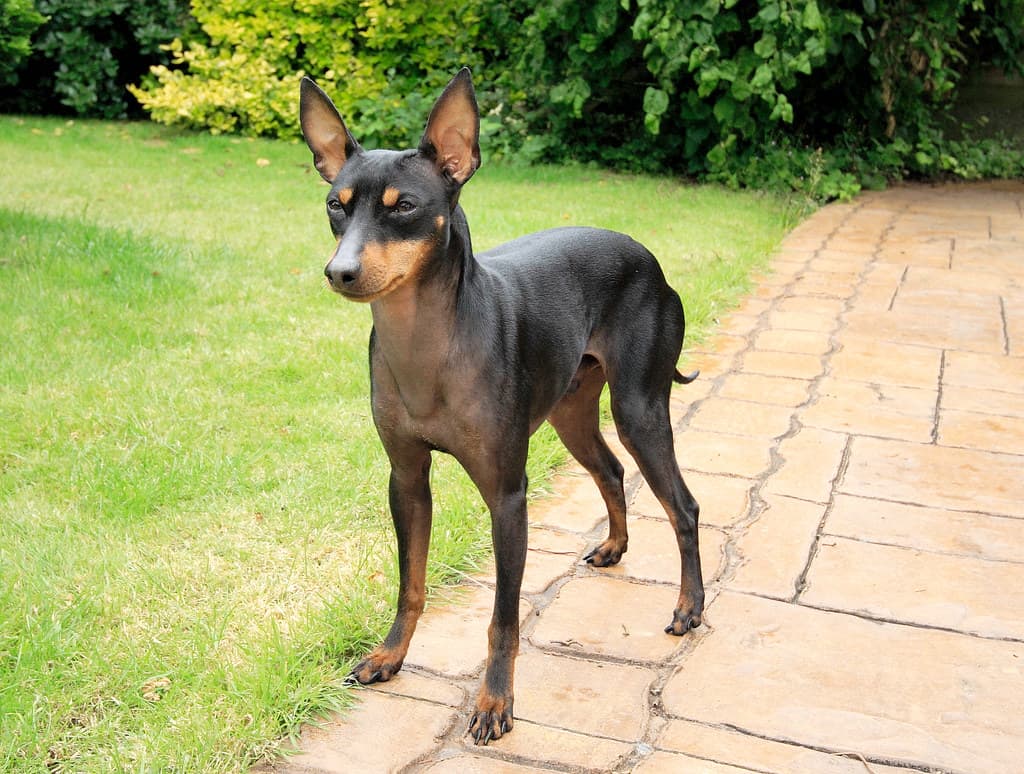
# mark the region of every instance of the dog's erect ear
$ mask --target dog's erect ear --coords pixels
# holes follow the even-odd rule
[[[420,145],[420,151],[432,156],[439,170],[460,185],[465,183],[480,166],[479,131],[479,113],[469,68],[463,68],[449,83],[432,108]]]
[[[331,100],[310,78],[304,77],[301,82],[300,91],[300,123],[303,136],[314,157],[314,166],[325,180],[332,183],[346,162],[355,154],[360,152],[361,148],[349,132]]]

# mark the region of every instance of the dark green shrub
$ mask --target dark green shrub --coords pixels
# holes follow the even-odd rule
[[[28,112],[70,113],[82,116],[116,118],[139,114],[138,106],[127,91],[127,86],[137,81],[153,64],[166,59],[162,44],[183,32],[189,21],[187,0],[36,0],[36,9],[46,17],[46,22],[38,28],[31,43],[32,53],[15,75],[13,84],[0,95],[0,107]]]
[[[32,0],[0,0],[0,88],[15,83],[17,67],[28,55],[31,49],[30,38],[35,29],[44,22],[45,18],[34,9]]]
[[[891,175],[985,175],[1017,166],[1021,150],[999,149],[989,165],[966,143],[955,143],[945,136],[946,116],[963,73],[985,61],[1019,72],[1024,65],[1024,0],[910,0],[827,2],[823,0],[625,0],[603,0],[587,5],[559,0],[538,3],[524,16],[517,65],[512,70],[508,91],[523,93],[523,148],[545,160],[575,159],[650,169],[678,170],[736,185],[775,184],[808,189],[816,197],[844,196]]]
[[[39,9],[52,18],[36,35],[33,61],[51,65],[27,103],[45,108],[51,90],[67,109],[104,115],[116,115],[126,74],[158,62],[132,92],[155,120],[224,132],[295,136],[298,77],[309,73],[329,92],[367,145],[406,145],[416,140],[436,91],[464,63],[475,68],[487,151],[530,161],[579,161],[648,171],[679,172],[730,184],[794,188],[816,198],[843,197],[891,178],[1019,174],[1024,150],[998,141],[977,144],[947,115],[963,74],[985,62],[1024,73],[1024,0],[593,0],[466,0],[460,4],[413,0],[302,0],[290,4],[251,0],[192,0],[193,25],[183,22],[184,0],[154,0],[133,4],[123,0],[38,0]]]

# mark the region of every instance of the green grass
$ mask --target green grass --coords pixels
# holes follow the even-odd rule
[[[323,189],[301,145],[184,134],[147,124],[113,124],[0,117],[0,537],[0,771],[235,771],[270,753],[307,717],[347,702],[341,680],[355,657],[379,638],[390,621],[396,578],[390,522],[385,507],[386,462],[369,418],[366,362],[369,309],[343,302],[324,288],[321,271],[332,245],[322,207]],[[534,229],[563,224],[595,224],[630,232],[657,253],[686,304],[692,337],[707,332],[716,315],[733,303],[792,219],[792,209],[776,198],[574,168],[489,167],[486,163],[462,195],[478,250]],[[456,465],[440,458],[434,468],[435,522],[429,577],[435,588],[471,568],[488,546],[487,520],[478,496]],[[564,455],[551,431],[541,431],[532,447],[530,471],[536,494]]]

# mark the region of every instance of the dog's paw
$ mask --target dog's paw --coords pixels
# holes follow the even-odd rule
[[[390,651],[378,649],[369,654],[366,658],[356,665],[347,677],[346,682],[350,684],[357,684],[367,685],[379,682],[388,682],[402,667],[403,659],[398,657]]]
[[[702,624],[702,614],[698,612],[683,613],[677,609],[674,613],[672,622],[663,631],[678,636],[684,635],[689,631],[698,627]]]
[[[583,557],[584,561],[595,567],[607,567],[617,564],[621,559],[627,548],[625,543],[620,544],[608,538],[597,547]]]
[[[485,745],[493,739],[499,739],[503,734],[512,730],[513,726],[512,700],[483,694],[477,700],[477,704],[466,732],[473,737],[475,745]]]

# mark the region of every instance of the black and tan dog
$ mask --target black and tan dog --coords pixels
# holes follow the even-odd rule
[[[401,667],[425,600],[424,582],[432,515],[429,475],[433,450],[451,453],[466,469],[490,510],[497,574],[486,670],[468,730],[480,745],[511,730],[513,722],[513,669],[519,645],[519,595],[527,549],[526,462],[529,437],[546,418],[572,454],[591,473],[607,505],[609,536],[584,558],[596,567],[616,564],[628,546],[622,467],[600,435],[598,399],[607,382],[617,432],[670,517],[681,556],[681,591],[667,632],[680,636],[701,623],[704,596],[698,550],[698,506],[685,485],[675,459],[669,413],[671,382],[689,382],[675,368],[685,328],[682,305],[650,251],[623,234],[591,228],[562,228],[532,234],[474,256],[466,217],[458,203],[460,190],[480,165],[478,110],[469,70],[464,69],[449,83],[433,107],[418,149],[364,151],[351,135],[327,95],[307,78],[301,82],[301,127],[319,173],[331,184],[326,210],[338,245],[324,271],[332,288],[347,299],[370,302],[373,322],[370,344],[372,414],[390,462],[389,500],[399,547],[400,587],[395,620],[384,642],[354,668],[353,677],[363,684],[389,680]]]

